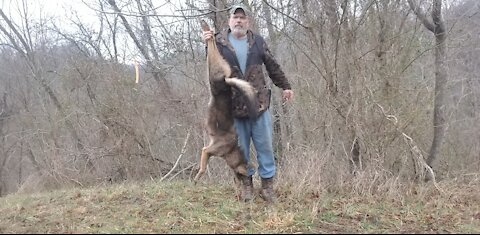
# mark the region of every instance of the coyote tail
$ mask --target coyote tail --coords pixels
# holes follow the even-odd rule
[[[225,81],[228,85],[236,87],[247,99],[247,104],[248,116],[251,118],[255,118],[257,115],[257,104],[256,91],[254,87],[248,82],[247,81],[236,78],[225,78]]]

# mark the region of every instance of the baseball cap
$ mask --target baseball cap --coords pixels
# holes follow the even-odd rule
[[[238,9],[239,11],[239,9],[243,11],[246,16],[249,16],[250,14],[250,12],[247,7],[243,4],[236,4],[231,7],[229,12],[230,14],[234,14]]]

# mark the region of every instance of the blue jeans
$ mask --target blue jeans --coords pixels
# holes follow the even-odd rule
[[[238,141],[246,161],[249,163],[247,172],[249,176],[254,175],[256,171],[250,163],[250,144],[252,139],[257,154],[258,168],[259,174],[261,178],[270,178],[274,176],[276,170],[272,139],[272,125],[271,116],[269,110],[265,110],[260,116],[255,119],[239,119],[235,118],[235,126],[238,137]]]

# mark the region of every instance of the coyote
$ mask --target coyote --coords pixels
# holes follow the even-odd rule
[[[248,108],[250,116],[255,116],[257,107],[256,94],[256,90],[246,81],[236,78],[230,78],[231,74],[231,70],[229,65],[220,54],[217,47],[214,36],[207,41],[207,57],[208,75],[210,86],[210,98],[207,111],[206,129],[210,140],[208,146],[202,148],[199,170],[194,179],[195,184],[205,172],[209,158],[212,156],[220,157],[226,160],[227,165],[235,171],[235,178],[237,183],[241,183],[247,176],[247,163],[238,144],[237,135],[234,126],[234,120],[232,112],[232,87],[237,88],[249,101],[249,107]],[[209,31],[211,27],[202,19],[201,24],[203,31]]]

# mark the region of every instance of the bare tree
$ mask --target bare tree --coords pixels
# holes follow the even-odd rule
[[[223,29],[228,26],[228,4],[227,0],[208,0],[209,8],[211,12],[210,17],[210,18],[213,22],[214,29],[219,31]]]
[[[433,0],[433,3],[431,15],[432,19],[429,19],[417,3],[412,0],[408,0],[409,5],[426,28],[434,34],[435,38],[435,59],[434,63],[435,67],[435,86],[433,124],[433,138],[428,157],[426,161],[429,166],[432,166],[433,161],[438,158],[447,129],[446,114],[447,109],[446,96],[446,86],[448,77],[446,65],[445,61],[446,57],[446,41],[447,35],[445,23],[442,16],[442,0]]]
[[[445,151],[435,171],[451,173],[468,170],[478,172],[478,119],[479,115],[478,50],[478,3],[474,0],[459,1],[442,9],[439,1],[435,1],[431,19],[422,13],[427,30],[412,17],[416,0],[335,0],[317,1],[295,0],[290,1],[265,0],[260,1],[244,1],[252,7],[256,31],[265,36],[291,82],[297,96],[283,113],[281,102],[275,99],[271,108],[278,108],[279,122],[275,123],[281,149],[279,165],[284,183],[300,190],[350,186],[359,193],[371,193],[380,188],[395,189],[395,185],[412,178],[412,169],[417,177],[425,166],[422,160],[430,146],[430,165]],[[44,182],[53,182],[56,186],[96,184],[126,180],[163,179],[187,176],[205,142],[201,116],[208,99],[208,84],[205,78],[205,52],[198,23],[198,17],[209,17],[215,24],[216,31],[226,27],[230,0],[179,1],[123,0],[90,0],[85,2],[97,17],[98,24],[89,24],[75,8],[65,21],[36,19],[2,8],[4,14],[0,16],[0,183],[2,194],[31,188],[42,189]],[[442,71],[447,66],[439,59],[448,55],[448,72],[458,85],[452,100],[443,98]],[[442,25],[441,10],[457,21],[449,31],[449,54],[444,47],[446,34]],[[210,180],[228,180],[219,162],[210,165]],[[446,133],[444,107],[457,107],[447,136],[441,140]],[[135,80],[135,69],[131,62],[137,54],[146,60],[139,68],[140,81]],[[432,144],[430,109],[434,109],[434,139]],[[434,32],[437,42],[431,40],[428,29]],[[171,7],[173,13],[167,16],[163,10]],[[455,7],[456,15],[452,16],[450,7]],[[63,28],[62,22],[74,27]],[[422,0],[423,6],[432,1]],[[433,95],[436,103],[431,105]]]
[[[163,68],[159,64],[157,48],[153,43],[153,39],[151,33],[151,27],[146,17],[142,17],[143,25],[143,32],[148,43],[147,45],[143,45],[140,40],[134,32],[134,30],[129,22],[121,10],[117,5],[115,0],[108,0],[108,2],[121,19],[126,30],[131,38],[134,42],[137,48],[145,59],[149,69],[151,70],[155,79],[159,84],[162,90],[166,97],[172,97],[171,89],[165,77],[165,71],[162,71]],[[143,15],[145,14],[142,9],[139,7],[140,14]],[[141,7],[141,3],[137,0],[137,6]],[[151,54],[153,54],[153,58],[152,59]]]
[[[12,110],[11,109],[7,103],[7,94],[5,91],[2,96],[2,99],[0,99],[0,152],[1,156],[0,161],[0,178],[2,178],[3,173],[6,168],[6,163],[8,160],[10,155],[9,152],[6,141],[6,137],[4,129],[5,123],[7,122],[7,118],[12,114]],[[0,180],[0,196],[2,196],[5,183],[3,180]]]
[[[42,71],[39,65],[38,58],[36,58],[31,40],[28,39],[29,32],[26,32],[22,35],[19,30],[12,22],[9,17],[6,16],[4,12],[0,8],[0,15],[7,25],[9,30],[0,23],[0,30],[9,40],[12,46],[27,62],[31,72],[35,80],[39,82],[41,86],[48,95],[57,109],[62,115],[65,119],[65,124],[72,137],[75,144],[82,154],[82,155],[87,161],[91,169],[94,167],[88,155],[83,154],[85,149],[84,143],[80,138],[73,124],[67,117],[68,116],[63,106],[59,100],[58,96],[47,82],[42,75]]]

